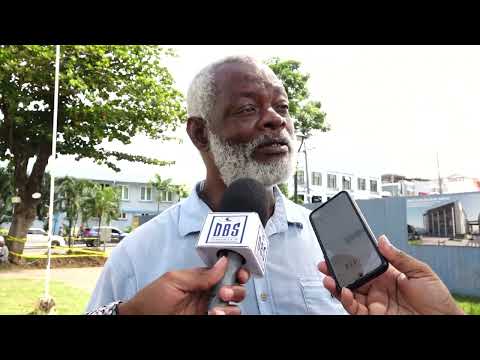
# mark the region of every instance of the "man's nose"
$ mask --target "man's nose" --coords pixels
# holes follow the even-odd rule
[[[286,126],[286,119],[276,112],[273,108],[270,108],[264,112],[261,117],[259,126],[263,129],[265,129],[277,131],[284,129]]]

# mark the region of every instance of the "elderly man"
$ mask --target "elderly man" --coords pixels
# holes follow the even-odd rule
[[[339,302],[331,296],[322,283],[323,275],[316,269],[323,256],[308,219],[309,211],[285,198],[276,186],[291,176],[295,166],[295,145],[294,126],[288,112],[288,98],[282,83],[269,68],[249,57],[229,57],[205,67],[192,81],[187,96],[188,117],[187,132],[203,159],[207,172],[206,179],[198,183],[190,196],[139,228],[118,245],[107,262],[86,311],[106,312],[104,306],[116,313],[206,313],[210,288],[223,277],[227,259],[222,259],[210,270],[202,269],[203,263],[194,249],[207,212],[217,210],[226,187],[236,179],[244,177],[253,178],[266,186],[269,197],[268,207],[270,216],[265,229],[270,242],[266,276],[249,280],[249,275],[244,269],[238,272],[239,283],[245,285],[222,289],[220,293],[223,299],[232,301],[237,304],[215,311],[220,314],[343,314],[344,310]],[[175,300],[161,308],[154,304],[168,302],[166,298],[181,299],[180,303],[189,302],[187,306],[174,306]],[[176,288],[172,294],[163,291],[172,287]],[[200,285],[200,277],[209,284]]]
[[[292,174],[295,162],[294,127],[288,112],[288,99],[283,85],[269,68],[248,57],[229,57],[206,67],[194,78],[187,95],[188,114],[187,132],[200,153],[207,169],[206,179],[198,184],[190,196],[139,228],[120,243],[107,262],[88,306],[88,312],[92,314],[206,314],[213,286],[220,281],[227,267],[227,260],[224,256],[210,269],[205,268],[195,250],[199,233],[208,212],[217,210],[224,191],[231,182],[242,177],[252,178],[264,184],[268,193],[269,218],[265,229],[270,242],[265,277],[251,279],[244,268],[237,272],[238,285],[221,287],[219,296],[230,305],[212,309],[212,314],[344,314],[345,310],[351,314],[462,314],[443,282],[428,266],[393,247],[384,236],[379,239],[379,249],[390,263],[389,269],[381,276],[353,292],[345,288],[339,294],[325,264],[320,248],[308,220],[308,211],[285,198],[275,185],[284,181]]]
[[[270,242],[266,274],[264,278],[254,278],[249,281],[249,275],[243,268],[238,274],[239,283],[246,285],[222,288],[219,293],[223,299],[237,304],[215,311],[219,314],[338,314],[345,313],[340,303],[332,297],[322,284],[323,275],[318,271],[317,264],[324,258],[308,219],[309,211],[285,198],[276,185],[287,180],[292,174],[295,164],[295,146],[294,125],[288,111],[288,99],[283,85],[270,68],[249,57],[229,57],[205,67],[192,81],[187,96],[188,117],[187,132],[200,153],[207,170],[206,179],[198,183],[189,198],[172,207],[139,228],[118,245],[107,262],[86,311],[106,312],[109,308],[115,313],[206,313],[210,288],[223,277],[227,260],[222,258],[211,270],[202,269],[203,264],[195,249],[199,233],[208,212],[217,210],[226,187],[236,179],[244,177],[253,178],[266,186],[269,199],[268,207],[270,216],[265,229]],[[153,304],[168,302],[167,298],[180,299],[189,305],[174,306],[174,301],[160,308]],[[175,293],[162,292],[174,283]],[[199,285],[202,275],[208,285]],[[112,303],[111,307],[94,310]]]

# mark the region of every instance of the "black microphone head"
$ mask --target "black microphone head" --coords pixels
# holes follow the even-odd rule
[[[225,191],[221,201],[219,211],[222,212],[255,212],[258,214],[264,228],[268,219],[267,204],[267,193],[264,185],[254,179],[248,178],[242,178],[236,180],[230,184]]]

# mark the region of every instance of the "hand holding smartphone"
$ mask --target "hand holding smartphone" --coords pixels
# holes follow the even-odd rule
[[[310,213],[310,221],[320,245],[329,270],[336,283],[337,289],[339,292],[343,286],[353,290],[385,272],[388,267],[388,262],[381,254],[378,249],[375,237],[357,205],[346,191],[342,191]]]

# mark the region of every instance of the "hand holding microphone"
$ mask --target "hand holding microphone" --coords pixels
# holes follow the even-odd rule
[[[258,276],[263,276],[265,272],[265,267],[268,244],[268,239],[265,233],[264,228],[268,218],[267,207],[267,194],[264,186],[253,179],[243,178],[235,181],[227,188],[223,196],[218,212],[208,214],[197,244],[197,251],[207,265],[212,265],[220,257],[225,255],[228,259],[228,266],[224,276],[213,290],[213,297],[209,305],[209,310],[217,309],[230,306],[229,302],[234,300],[226,301],[222,296],[222,288],[233,286],[236,282],[235,275],[242,265],[252,274]]]
[[[119,315],[148,314],[197,314],[230,315],[240,315],[240,308],[235,304],[243,301],[246,295],[246,290],[242,285],[248,282],[251,273],[257,276],[264,276],[268,241],[264,229],[267,218],[267,197],[265,187],[255,180],[249,179],[239,179],[231,184],[225,191],[220,207],[220,211],[208,214],[197,244],[197,251],[208,267],[188,269],[168,272],[141,290],[130,300],[119,305],[118,309]]]
[[[202,315],[206,314],[213,286],[219,282],[227,269],[228,261],[225,257],[221,257],[212,268],[197,268],[168,272],[141,290],[130,300],[119,305],[118,310],[120,315]],[[250,276],[248,271],[242,268],[236,273],[236,280],[240,285],[220,288],[220,294],[223,301],[241,302],[246,295],[245,290],[241,285],[247,282]],[[211,309],[210,313],[217,315],[240,315],[240,309],[236,306],[229,306],[218,309]]]

